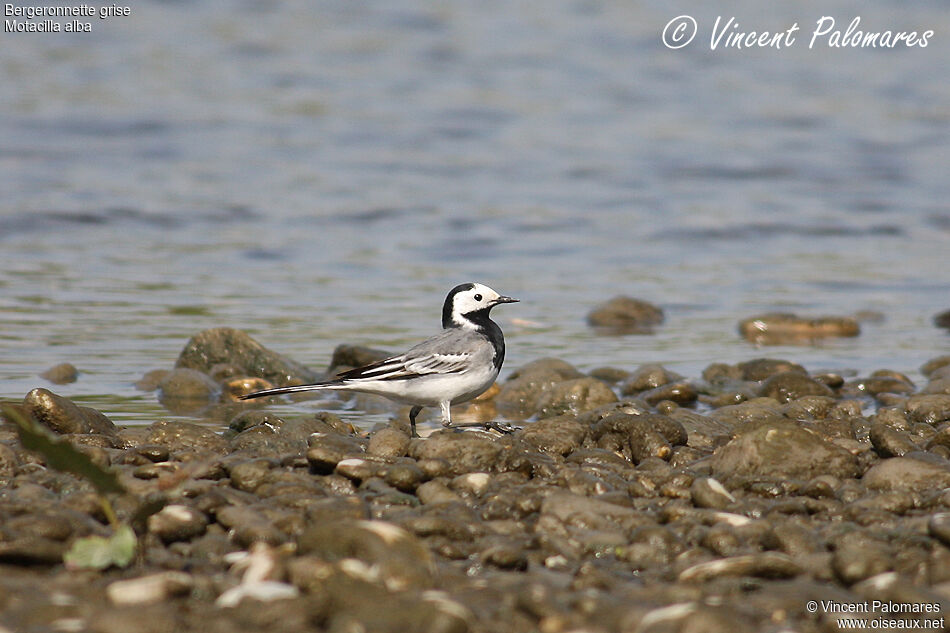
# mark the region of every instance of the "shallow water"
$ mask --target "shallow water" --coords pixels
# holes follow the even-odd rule
[[[20,399],[32,387],[49,385],[36,375],[57,362],[71,361],[82,371],[78,382],[52,390],[91,404],[122,423],[148,423],[166,414],[152,393],[137,392],[132,383],[149,369],[170,367],[189,337],[203,328],[225,325],[246,329],[262,343],[316,368],[324,368],[336,343],[350,341],[395,350],[435,331],[445,291],[460,281],[479,280],[524,302],[495,311],[510,344],[505,371],[541,356],[559,356],[585,369],[659,362],[693,379],[712,361],[734,362],[765,355],[798,361],[813,370],[898,370],[920,380],[917,367],[950,349],[949,335],[933,326],[932,315],[950,307],[950,180],[946,179],[950,139],[950,8],[944,3],[863,3],[860,16],[868,29],[935,29],[929,47],[899,50],[808,50],[804,41],[787,50],[709,50],[708,43],[670,52],[659,41],[664,24],[692,7],[705,38],[718,10],[697,2],[682,9],[590,1],[429,5],[423,2],[324,3],[297,0],[263,5],[248,2],[136,3],[131,17],[96,22],[94,34],[5,34],[0,73],[0,397]],[[755,347],[738,337],[739,320],[770,309],[816,315],[879,311],[883,321],[864,323],[862,336],[813,347]],[[588,330],[583,317],[596,303],[621,293],[652,301],[666,310],[667,322],[652,336],[605,337]],[[844,2],[801,3],[781,8],[746,2],[727,9],[746,28],[781,30],[797,20],[807,32],[822,14],[848,23],[855,9]]]

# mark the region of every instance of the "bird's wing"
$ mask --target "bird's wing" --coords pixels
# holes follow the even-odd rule
[[[464,345],[452,344],[458,336],[457,331],[446,331],[417,345],[401,355],[388,358],[369,365],[344,372],[336,376],[340,380],[398,380],[432,374],[446,374],[461,373],[469,369],[473,351],[466,351]]]

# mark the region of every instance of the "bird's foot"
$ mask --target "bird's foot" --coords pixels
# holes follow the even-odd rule
[[[502,434],[510,434],[523,428],[516,426],[501,422],[494,421],[482,422],[454,423],[443,421],[442,426],[448,429],[481,428],[485,430],[493,430]]]
[[[509,434],[523,429],[521,427],[501,422],[493,421],[485,422],[485,428],[488,429],[494,430],[502,434]]]

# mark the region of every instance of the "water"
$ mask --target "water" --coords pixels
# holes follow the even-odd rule
[[[396,350],[435,331],[444,294],[460,281],[478,280],[524,301],[495,311],[510,343],[506,371],[542,356],[559,356],[584,369],[658,362],[695,379],[711,361],[735,362],[764,355],[860,374],[887,367],[921,380],[917,367],[950,349],[949,335],[933,326],[932,315],[950,307],[950,178],[950,8],[943,2],[864,2],[859,14],[866,29],[936,30],[927,48],[876,50],[807,49],[807,33],[821,15],[835,15],[842,28],[856,13],[850,2],[804,2],[781,7],[745,1],[726,8],[579,0],[539,3],[287,2],[136,2],[130,17],[96,21],[91,35],[3,33],[0,87],[0,397],[16,399],[45,381],[36,375],[57,362],[70,361],[82,370],[79,381],[53,390],[97,407],[123,424],[149,423],[168,412],[131,384],[150,369],[171,367],[190,335],[210,326],[243,327],[267,346],[321,369],[339,341]],[[755,348],[736,334],[739,320],[770,309],[814,315],[878,311],[884,321],[864,324],[862,336],[811,347]],[[597,303],[622,292],[663,306],[668,321],[654,336],[601,337],[586,328],[584,315]],[[747,29],[783,30],[798,20],[803,33],[796,47],[783,50],[708,50],[709,30],[719,10]],[[702,30],[692,47],[670,52],[659,41],[663,26],[678,13],[694,14]]]

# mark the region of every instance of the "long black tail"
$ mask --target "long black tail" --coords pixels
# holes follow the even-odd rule
[[[246,400],[253,399],[275,395],[329,389],[340,388],[341,381],[330,381],[326,382],[286,387],[272,388],[243,395],[238,398],[241,400]]]

